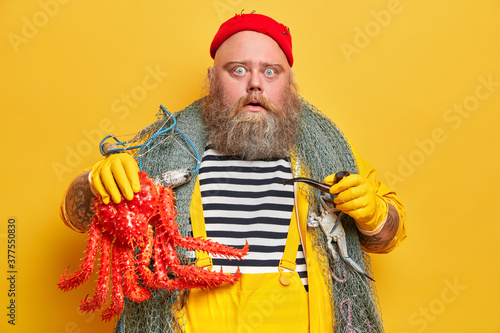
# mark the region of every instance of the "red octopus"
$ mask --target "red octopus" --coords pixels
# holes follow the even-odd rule
[[[91,225],[85,259],[81,265],[81,269],[67,276],[67,269],[63,274],[58,285],[61,290],[68,291],[79,286],[87,280],[92,273],[100,244],[100,266],[94,295],[81,301],[80,310],[86,313],[102,308],[107,301],[109,290],[110,266],[112,286],[112,302],[102,313],[102,320],[108,320],[121,313],[124,307],[124,296],[135,302],[143,302],[151,297],[150,289],[173,289],[213,288],[225,282],[235,283],[240,275],[239,270],[233,275],[210,271],[197,266],[181,265],[175,245],[191,250],[201,250],[212,254],[229,258],[233,257],[239,260],[248,253],[248,243],[240,250],[201,238],[181,237],[175,221],[176,212],[171,188],[156,185],[144,172],[140,172],[141,191],[135,194],[131,201],[122,199],[119,204],[112,203],[104,204],[100,196],[96,198],[94,207],[95,215]],[[154,260],[154,274],[148,267],[153,256]],[[142,285],[138,283],[137,279],[142,279]],[[137,247],[140,254],[135,255]]]

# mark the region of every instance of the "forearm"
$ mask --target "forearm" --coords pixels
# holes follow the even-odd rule
[[[74,230],[82,233],[89,230],[94,215],[93,206],[93,198],[95,197],[91,190],[88,178],[90,170],[86,170],[77,176],[68,187],[60,207],[60,213],[61,217],[67,226]]]
[[[359,235],[360,242],[364,249],[370,252],[381,252],[389,246],[394,239],[398,232],[400,224],[400,216],[396,208],[390,203],[388,203],[388,211],[387,218],[384,225],[380,231],[375,234],[371,235],[367,235],[358,231]]]

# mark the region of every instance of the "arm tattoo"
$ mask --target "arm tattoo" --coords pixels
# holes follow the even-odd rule
[[[94,204],[94,196],[90,188],[90,185],[88,181],[88,171],[84,171],[73,180],[68,189],[65,197],[66,213],[69,220],[68,222],[79,232],[85,232],[89,230],[94,214],[94,212],[92,208]]]
[[[380,232],[372,236],[365,235],[359,232],[358,232],[361,245],[367,249],[376,251],[381,250],[388,246],[395,236],[397,232],[399,225],[399,215],[395,207],[389,203],[388,206],[388,214],[386,222],[384,226]]]

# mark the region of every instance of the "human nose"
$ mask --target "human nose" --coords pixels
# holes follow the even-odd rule
[[[257,72],[251,72],[248,83],[247,90],[248,93],[252,93],[254,92],[261,93],[263,88],[262,85],[261,78]]]

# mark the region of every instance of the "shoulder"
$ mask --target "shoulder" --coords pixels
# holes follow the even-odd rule
[[[181,119],[193,117],[202,119],[201,118],[201,107],[203,99],[204,98],[199,98],[201,99],[196,100],[185,108],[175,112],[174,115],[178,120]]]

